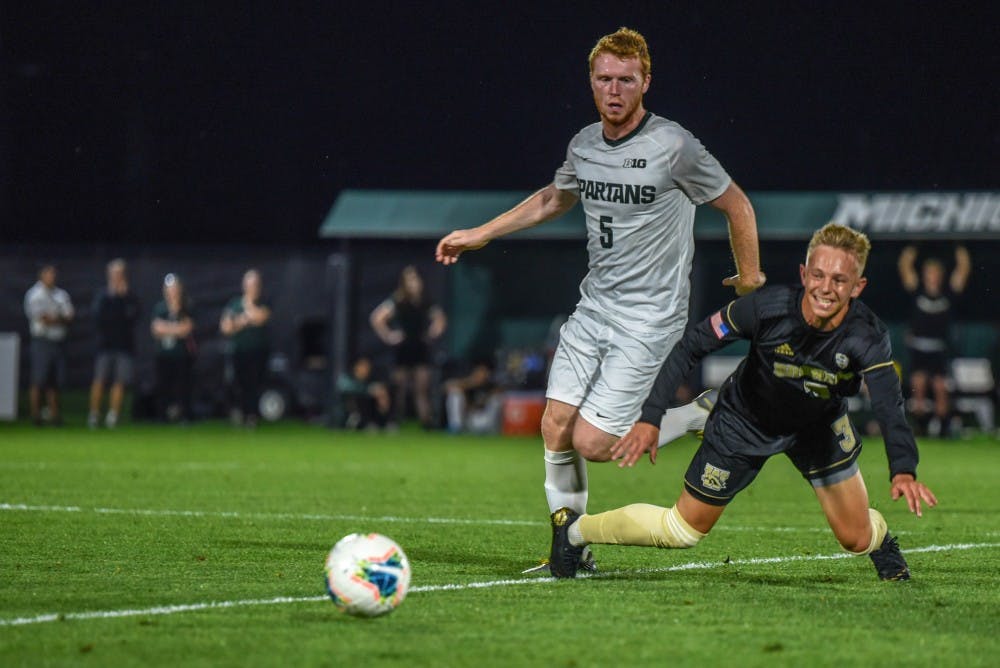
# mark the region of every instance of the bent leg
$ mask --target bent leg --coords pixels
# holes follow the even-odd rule
[[[668,409],[661,420],[658,447],[661,447],[690,433],[695,433],[700,439],[705,428],[706,421],[718,398],[719,391],[715,389],[710,389],[703,392],[691,402],[678,407]]]
[[[588,461],[599,462],[609,461],[611,456],[610,451],[612,445],[619,440],[620,436],[605,431],[595,426],[582,417],[578,416],[573,427],[571,441],[573,446],[578,453]]]
[[[594,543],[669,548],[691,548],[703,539],[724,511],[725,506],[713,506],[696,499],[684,490],[675,506],[667,508],[648,504],[633,504],[614,510],[592,515],[582,515],[569,530],[570,542],[578,545]]]
[[[869,554],[880,546],[887,532],[886,522],[879,512],[869,507],[869,499],[863,479],[859,471],[849,478],[828,486],[816,487],[815,492],[829,524],[837,540],[845,550],[857,555]]]
[[[563,507],[568,507],[579,513],[585,513],[588,495],[586,463],[573,448],[573,427],[579,417],[577,407],[549,398],[542,418],[541,429],[544,444],[545,476],[544,488],[550,512]]]

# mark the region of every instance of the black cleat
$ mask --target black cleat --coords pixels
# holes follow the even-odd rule
[[[551,515],[552,539],[549,561],[549,568],[552,576],[558,578],[575,578],[584,548],[583,546],[574,546],[570,543],[568,535],[568,527],[581,516],[572,509],[564,507],[557,510]]]
[[[598,569],[594,555],[589,547],[585,547],[580,559],[578,567],[578,571],[585,571],[589,573],[596,573]],[[521,574],[538,574],[551,575],[548,558],[544,558],[537,564],[522,571]]]
[[[868,555],[874,564],[880,579],[888,581],[904,581],[910,579],[910,572],[906,562],[899,548],[897,539],[887,533],[879,548]]]

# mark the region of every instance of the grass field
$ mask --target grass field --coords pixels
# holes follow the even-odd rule
[[[920,520],[889,499],[882,443],[871,439],[861,458],[874,505],[883,512],[907,553],[914,579],[907,583],[880,583],[868,558],[843,558],[807,486],[784,459],[774,458],[751,488],[733,503],[712,535],[691,551],[598,547],[600,577],[569,581],[523,576],[519,572],[548,550],[540,442],[536,439],[470,438],[406,431],[390,436],[343,433],[289,423],[248,432],[213,423],[181,428],[127,425],[113,432],[0,425],[0,665],[370,666],[807,665],[996,666],[1000,650],[1000,443],[991,438],[953,442],[923,441],[921,474],[942,502]],[[412,590],[400,609],[385,618],[366,620],[342,616],[322,594],[324,554],[340,536],[359,530],[389,534],[406,549],[413,567]],[[623,471],[608,465],[590,466],[592,511],[640,500],[670,505],[696,441],[687,439],[662,452],[657,466]]]

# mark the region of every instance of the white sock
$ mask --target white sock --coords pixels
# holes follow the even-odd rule
[[[551,512],[563,507],[568,507],[581,514],[585,513],[588,496],[588,487],[586,463],[575,450],[557,452],[546,449],[544,457],[546,473],[544,487],[550,511]]]
[[[703,429],[708,416],[709,412],[695,402],[691,402],[680,407],[668,409],[661,420],[658,447],[662,447],[667,444],[682,437],[688,433],[698,431]]]
[[[571,545],[578,547],[585,545],[585,541],[582,535],[582,532],[579,526],[579,519],[570,525],[567,530],[568,534],[566,534]]]
[[[446,398],[446,409],[448,429],[453,432],[460,432],[463,428],[464,417],[466,402],[464,392],[458,391],[449,391]]]

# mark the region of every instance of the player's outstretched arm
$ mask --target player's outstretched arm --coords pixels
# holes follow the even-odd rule
[[[493,239],[554,219],[569,210],[577,202],[577,197],[570,192],[557,189],[553,183],[535,193],[511,209],[484,224],[474,228],[453,231],[440,240],[436,248],[435,259],[443,264],[448,265],[455,263],[463,251],[480,249]]]
[[[924,484],[915,480],[913,475],[906,473],[899,473],[892,477],[890,493],[893,500],[905,498],[911,512],[915,513],[918,517],[922,517],[922,503],[926,503],[927,507],[935,507],[938,502],[932,491]]]
[[[723,285],[734,287],[737,295],[742,296],[764,285],[766,278],[760,268],[759,245],[756,218],[752,205],[743,191],[735,182],[731,182],[728,188],[710,204],[725,215],[727,219],[731,246],[738,274],[723,280]]]
[[[955,258],[956,264],[949,280],[952,291],[958,294],[963,292],[967,284],[971,271],[971,258],[967,249],[962,245],[958,245],[955,250]]]
[[[897,266],[901,282],[904,288],[908,292],[915,292],[919,286],[919,276],[915,267],[917,252],[916,246],[908,245],[901,252],[897,262]]]
[[[659,428],[655,425],[643,422],[636,422],[628,433],[611,447],[611,460],[619,460],[619,467],[632,467],[645,452],[649,452],[650,462],[655,464],[658,447]]]

